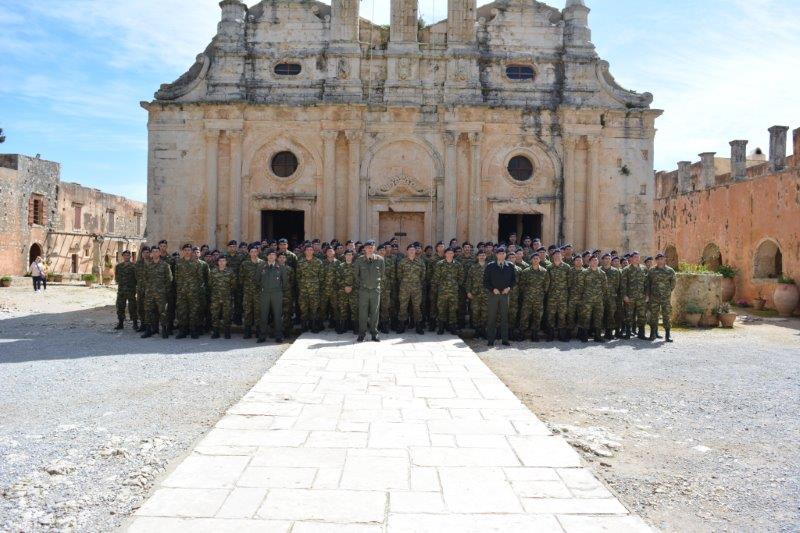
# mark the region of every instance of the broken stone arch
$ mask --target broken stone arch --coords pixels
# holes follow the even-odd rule
[[[724,263],[720,249],[714,242],[707,244],[702,253],[701,263],[707,267],[711,271],[715,271]]]
[[[665,247],[664,253],[666,257],[666,261],[667,265],[674,269],[677,269],[679,262],[679,258],[677,249],[675,245],[670,244]]]
[[[769,238],[765,238],[760,241],[755,250],[753,258],[753,278],[760,279],[773,279],[782,275],[782,252],[779,244],[776,240]]]

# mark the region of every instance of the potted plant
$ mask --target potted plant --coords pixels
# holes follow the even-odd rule
[[[704,311],[703,307],[702,307],[695,302],[688,302],[683,309],[684,315],[684,319],[687,325],[694,327],[698,327],[699,323],[702,318]]]
[[[717,309],[717,314],[723,328],[732,328],[734,323],[737,316],[736,313],[732,312],[729,303],[722,303]]]
[[[716,269],[716,273],[723,275],[722,284],[722,291],[721,298],[723,302],[729,302],[732,300],[735,293],[735,284],[734,279],[738,271],[738,270],[730,265],[722,265]]]
[[[0,279],[0,286],[5,287],[10,287],[12,282],[12,278],[9,276],[2,276]]]
[[[791,278],[780,276],[774,291],[773,296],[774,305],[780,316],[784,317],[788,317],[792,316],[794,310],[797,306],[800,295],[794,280]]]
[[[91,288],[97,280],[97,276],[93,274],[84,274],[81,276],[81,280],[84,281],[86,286]]]
[[[751,306],[755,311],[759,311],[763,310],[766,302],[766,300],[759,295],[751,301]]]
[[[47,278],[48,282],[56,283],[60,283],[63,282],[63,274],[57,273],[48,272],[47,274]]]

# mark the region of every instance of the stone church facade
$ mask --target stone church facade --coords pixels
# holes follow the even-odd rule
[[[218,32],[196,63],[174,83],[162,85],[153,101],[141,103],[149,113],[148,238],[222,245],[229,239],[253,240],[270,237],[387,239],[397,235],[402,242],[447,240],[496,241],[513,231],[542,237],[545,242],[571,242],[577,246],[651,248],[653,243],[653,161],[654,121],[662,112],[650,108],[653,95],[623,90],[609,73],[609,65],[597,56],[588,25],[589,10],[582,0],[569,0],[562,11],[533,0],[499,0],[476,9],[476,0],[448,0],[448,19],[426,26],[419,22],[417,0],[392,0],[390,27],[378,26],[359,16],[359,0],[332,0],[331,6],[312,0],[264,0],[250,8],[238,0],[222,0]]]

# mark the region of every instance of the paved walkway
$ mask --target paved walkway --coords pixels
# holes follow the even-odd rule
[[[167,476],[130,522],[129,532],[277,532],[430,533],[650,531],[640,518],[634,516],[581,464],[578,455],[560,436],[554,436],[505,386],[460,339],[432,335],[396,337],[376,343],[353,344],[351,336],[303,335],[239,403],[233,406],[193,451]]]

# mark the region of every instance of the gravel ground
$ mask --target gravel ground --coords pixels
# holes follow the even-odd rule
[[[488,350],[483,343],[470,342],[479,355],[523,401],[555,430],[562,432],[628,506],[656,527],[666,531],[797,531],[800,524],[800,418],[797,411],[800,404],[800,320],[767,320],[749,325],[737,324],[735,330],[674,331],[675,344],[618,341],[602,345],[524,343],[513,348]]]
[[[238,339],[212,341],[208,336],[197,340],[140,339],[132,330],[113,331],[116,319],[112,306],[115,291],[104,288],[89,289],[75,285],[51,285],[46,293],[34,295],[26,284],[18,283],[13,288],[0,290],[0,418],[0,531],[111,531],[142,503],[152,483],[168,464],[188,451],[196,440],[219,419],[223,412],[245,394],[282,353],[286,346],[260,345]]]

